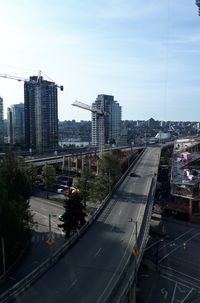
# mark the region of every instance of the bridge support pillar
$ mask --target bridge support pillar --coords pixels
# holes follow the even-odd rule
[[[129,298],[128,302],[131,303],[136,303],[136,284],[135,281],[129,291]]]

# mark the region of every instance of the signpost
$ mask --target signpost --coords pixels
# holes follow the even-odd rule
[[[52,246],[55,242],[55,240],[51,237],[49,237],[46,241],[46,243],[50,246]]]
[[[133,247],[132,252],[133,257],[134,256],[138,256],[139,254],[139,249],[137,247]]]

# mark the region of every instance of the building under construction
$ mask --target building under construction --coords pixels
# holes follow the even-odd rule
[[[190,139],[180,139],[175,141],[174,146],[174,150],[172,160],[171,181],[171,200],[166,203],[166,209],[171,210],[175,214],[180,213],[188,216],[188,221],[195,223],[200,223],[200,138],[194,138]]]

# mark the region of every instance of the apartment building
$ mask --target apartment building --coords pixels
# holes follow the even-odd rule
[[[58,116],[57,85],[53,82],[48,81],[44,80],[42,76],[31,76],[29,81],[25,81],[24,86],[24,104],[25,126],[25,144],[27,149],[31,150],[35,150],[39,152],[45,152],[50,151],[57,150],[58,144]]]
[[[98,95],[95,101],[92,105],[93,108],[101,111],[105,114],[100,115],[94,111],[92,114],[92,145],[98,147],[102,151],[106,145],[118,144],[120,140],[121,120],[121,107],[118,102],[114,100],[114,96],[102,94]]]

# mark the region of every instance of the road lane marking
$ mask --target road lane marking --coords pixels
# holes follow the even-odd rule
[[[191,289],[192,288],[186,285],[181,282],[177,281],[176,280],[164,275],[165,274],[162,274],[159,276],[170,281],[176,283],[176,282],[184,287],[189,288],[187,289]]]
[[[188,230],[184,233],[179,236],[172,241],[171,241],[168,243],[164,245],[160,248],[158,249],[160,250],[164,248],[169,245],[174,244],[174,240],[175,241],[179,239],[183,236],[185,235],[191,231],[195,230],[194,229],[193,227],[192,229]]]
[[[189,278],[197,281],[200,282],[200,279],[198,279],[189,275],[177,270],[173,269],[173,268],[162,265],[160,265],[160,267],[168,270],[168,269],[175,272],[181,274],[179,275],[183,275]]]
[[[161,294],[165,295],[164,296],[164,300],[166,300],[168,295],[168,291],[164,288],[161,289]]]
[[[193,287],[188,294],[186,296],[181,302],[182,303],[184,303],[191,293],[192,293],[193,289]]]
[[[75,279],[72,283],[67,289],[67,293],[70,289],[71,290],[72,287],[77,283],[78,279]]]
[[[177,247],[163,257],[164,258],[159,259],[159,263],[160,263],[165,259],[171,254],[175,251],[179,249],[180,247],[179,246]],[[183,242],[187,243],[192,239],[199,235],[200,233],[198,233],[194,235],[190,238]]]
[[[121,215],[122,211],[120,208],[119,215]]]
[[[95,255],[95,257],[98,256],[98,255],[102,249],[103,248],[99,248]]]
[[[30,200],[30,204],[33,203],[34,205],[35,201],[37,203],[38,201],[38,204],[46,204],[46,206],[49,206],[50,205],[58,209],[62,209],[61,208],[63,209],[63,206],[56,203],[51,202],[41,198],[33,197],[35,198],[31,197]]]
[[[176,281],[175,285],[172,297],[171,302],[172,303],[173,303],[174,299],[177,286],[177,282]]]
[[[190,282],[186,280],[185,280],[180,277],[175,276],[173,273],[168,272],[164,272],[165,276],[166,275],[165,277],[169,276],[177,280],[174,280],[174,282],[177,281],[178,283],[184,285],[182,286],[187,286],[188,288],[190,287],[191,289],[191,284],[193,288],[200,289],[200,287],[192,282]],[[185,285],[183,284],[179,281],[181,281],[185,283]],[[189,286],[186,285],[187,283]]]

